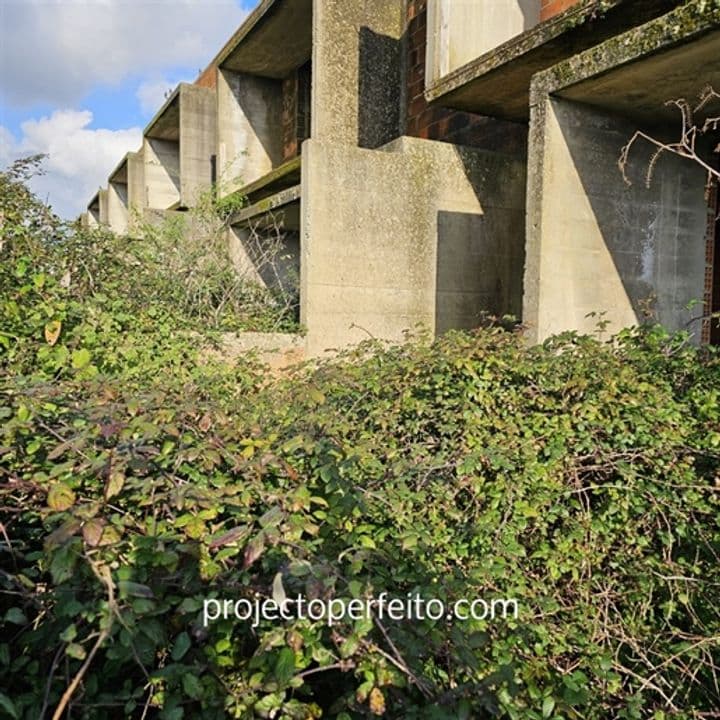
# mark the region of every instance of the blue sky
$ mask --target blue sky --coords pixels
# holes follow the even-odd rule
[[[181,81],[193,81],[256,4],[254,0],[0,0],[0,168],[16,157],[41,152],[49,154],[45,175],[34,182],[34,189],[67,219],[77,216],[123,155],[139,147],[142,130],[162,103],[165,94]]]

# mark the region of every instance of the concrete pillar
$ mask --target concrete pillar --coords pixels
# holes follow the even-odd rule
[[[637,323],[648,308],[660,322],[671,329],[684,329],[690,314],[686,308],[689,302],[703,298],[704,234],[707,211],[704,199],[705,176],[701,169],[677,157],[666,155],[659,160],[649,189],[643,180],[651,155],[636,156],[634,164],[635,182],[629,188],[624,182],[617,165],[622,146],[633,136],[638,124],[580,103],[547,96],[532,113],[529,154],[527,252],[523,319],[531,341],[540,341],[555,333],[568,330],[592,333],[597,329],[598,316],[590,317],[589,313],[605,313],[603,319],[609,321],[608,333]]]
[[[98,192],[98,200],[99,204],[98,223],[104,225],[108,225],[109,221],[109,212],[108,193],[107,189],[100,189]]]
[[[217,153],[218,195],[223,197],[260,178],[283,162],[282,134],[282,82],[221,69],[218,72],[217,99]]]
[[[145,208],[165,210],[176,207],[180,201],[180,173],[179,142],[145,137],[143,143],[143,148],[145,199]]]
[[[202,193],[209,191],[212,183],[211,168],[211,157],[216,153],[216,100],[214,90],[207,88],[184,84],[180,86],[180,149],[179,165],[180,179],[180,201],[182,206],[193,207]]]
[[[138,152],[127,153],[128,200],[128,219],[129,229],[131,232],[136,229],[146,205],[146,194],[144,176],[144,163],[143,148]]]
[[[123,234],[127,233],[128,227],[128,183],[110,181],[108,184],[107,196],[108,214],[108,224],[111,230],[118,234]]]
[[[344,0],[313,0],[313,85],[311,137],[326,142],[339,142],[364,147],[378,147],[400,136],[401,40],[404,29],[403,3],[392,0],[367,0],[363,2],[348,2]]]

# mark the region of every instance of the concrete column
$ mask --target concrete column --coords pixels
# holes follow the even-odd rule
[[[144,176],[144,164],[143,149],[138,152],[128,153],[127,158],[128,194],[128,217],[129,229],[131,232],[136,229],[139,220],[146,206],[146,194]]]
[[[145,192],[145,208],[163,210],[172,208],[180,202],[180,189],[179,146],[178,142],[145,137],[143,143],[144,178]]]
[[[339,142],[364,147],[378,147],[400,135],[401,40],[404,29],[403,3],[392,0],[367,0],[363,2],[348,2],[344,0],[313,0],[313,88],[311,137],[327,142]]]
[[[99,224],[107,225],[109,222],[109,212],[108,193],[107,189],[101,189],[98,191],[99,211],[99,215],[98,220]]]
[[[648,189],[643,177],[651,157],[636,156],[634,164],[635,181],[629,188],[624,182],[617,165],[621,149],[637,129],[637,124],[593,107],[566,100],[546,96],[533,111],[529,148],[527,254],[523,319],[531,341],[541,341],[552,334],[568,330],[595,333],[599,317],[589,317],[589,313],[605,313],[602,319],[609,320],[608,333],[637,323],[648,309],[669,329],[683,329],[691,314],[685,308],[690,301],[703,298],[704,254],[703,238],[707,211],[703,191],[705,176],[699,167],[667,154],[656,165],[654,179]]]
[[[128,227],[128,184],[119,182],[109,182],[107,194],[108,216],[108,224],[111,230],[118,234],[123,234],[127,233]]]
[[[282,162],[283,157],[282,140],[282,83],[278,81],[220,69],[218,73],[217,98],[217,153],[218,193],[221,197],[229,194],[265,175]]]
[[[208,191],[212,183],[211,170],[211,157],[216,151],[216,100],[214,90],[183,84],[180,89],[180,184],[181,205],[188,207],[194,206],[201,194]]]

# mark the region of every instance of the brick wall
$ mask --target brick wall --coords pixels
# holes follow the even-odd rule
[[[582,0],[540,0],[541,4],[541,20],[545,20],[554,16],[579,3]]]
[[[199,75],[194,84],[202,87],[211,88],[211,89],[216,87],[217,77],[216,68],[214,64],[212,64]]]
[[[308,63],[289,74],[282,82],[282,110],[283,160],[287,161],[299,155],[301,143],[310,136],[310,112],[311,100],[310,96],[311,80],[311,67]]]
[[[407,74],[406,81],[407,104],[405,133],[411,136],[511,152],[520,150],[525,143],[526,136],[522,126],[464,112],[454,111],[436,106],[430,107],[424,99],[427,25],[427,0],[407,0],[406,57]]]

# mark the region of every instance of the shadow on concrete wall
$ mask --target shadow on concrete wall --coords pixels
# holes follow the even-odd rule
[[[377,33],[366,27],[361,27],[359,36],[358,83],[358,143],[360,147],[373,149],[381,146],[403,134],[400,125],[401,115],[400,111],[402,76],[402,40]]]
[[[688,320],[700,312],[687,310],[688,303],[703,300],[707,206],[704,189],[706,177],[703,171],[688,161],[666,153],[656,163],[651,184],[647,186],[646,177],[654,152],[648,143],[639,143],[634,148],[627,172],[633,184],[629,187],[624,181],[617,164],[622,148],[641,126],[641,121],[614,114],[573,101],[555,100],[563,138],[581,185],[579,189],[590,204],[596,225],[639,322],[651,317],[672,330],[686,330]],[[649,131],[651,135],[670,138],[677,128],[665,126]],[[568,193],[568,203],[584,202]],[[582,226],[571,229],[578,234],[583,232]],[[697,323],[691,330],[697,335],[700,329]]]
[[[541,0],[515,0],[523,15],[524,21],[523,30],[530,30],[538,24],[540,16],[540,6]]]

